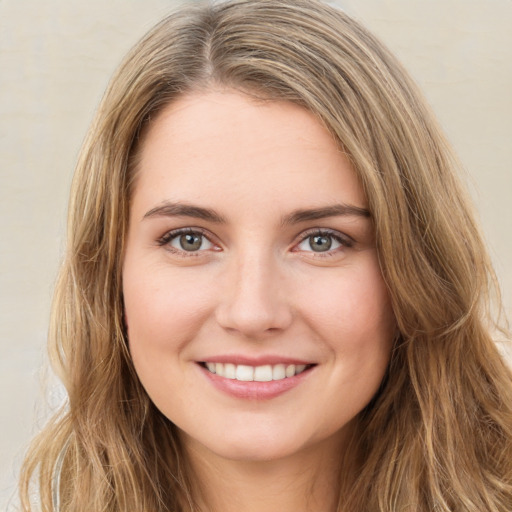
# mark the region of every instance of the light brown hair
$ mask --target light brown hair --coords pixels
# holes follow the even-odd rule
[[[400,334],[393,350],[387,374],[375,399],[359,414],[357,436],[351,447],[358,461],[350,477],[340,483],[340,510],[354,512],[508,511],[512,509],[512,378],[492,339],[488,300],[495,279],[467,197],[456,176],[457,162],[418,90],[393,56],[371,34],[339,10],[313,0],[244,0],[184,9],[160,22],[128,55],[109,86],[83,148],[74,179],[70,205],[67,252],[56,289],[49,340],[52,361],[69,394],[69,402],[36,439],[25,463],[21,484],[23,510],[30,510],[30,480],[38,472],[37,490],[44,511],[195,511],[192,489],[193,477],[188,471],[172,423],[155,408],[139,382],[130,359],[124,328],[121,269],[131,190],[135,182],[139,135],[160,110],[182,94],[217,84],[266,99],[293,101],[317,115],[350,157],[364,187],[374,223],[381,269],[388,287]]]

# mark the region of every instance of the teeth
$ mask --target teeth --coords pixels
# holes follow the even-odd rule
[[[206,362],[205,365],[210,372],[225,378],[248,382],[251,381],[266,382],[274,380],[283,380],[281,379],[292,377],[301,373],[307,368],[307,365],[287,365],[283,364],[269,365],[264,365],[255,367],[246,365],[236,365],[229,363],[214,363]]]
[[[239,364],[236,368],[236,380],[243,381],[253,381],[254,373],[254,368],[250,366],[240,365]]]
[[[236,366],[233,364],[228,363],[224,364],[224,377],[231,379],[235,379],[236,377]]]
[[[272,369],[272,379],[275,380],[280,380],[285,378],[286,376],[285,369],[285,365],[283,364],[277,364],[279,365],[275,365]]]
[[[259,382],[271,381],[273,377],[272,367],[270,365],[266,365],[264,366],[259,366],[255,368],[254,373],[254,381],[261,381]]]

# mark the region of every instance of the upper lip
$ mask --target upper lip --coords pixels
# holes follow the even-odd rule
[[[258,367],[258,366],[282,364],[289,365],[293,364],[296,365],[308,365],[315,364],[313,361],[286,356],[272,355],[251,356],[241,355],[217,355],[205,357],[197,362],[224,363],[229,363],[237,365],[244,365]]]

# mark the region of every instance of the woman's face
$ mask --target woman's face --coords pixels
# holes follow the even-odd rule
[[[281,458],[318,446],[338,446],[354,419],[376,393],[388,363],[395,325],[387,290],[380,272],[366,199],[355,172],[328,132],[310,112],[288,102],[258,102],[232,90],[186,95],[166,108],[152,123],[142,143],[137,180],[131,204],[130,221],[123,271],[123,289],[130,351],[140,380],[158,409],[181,429],[183,440],[209,454],[237,460],[264,460]]]

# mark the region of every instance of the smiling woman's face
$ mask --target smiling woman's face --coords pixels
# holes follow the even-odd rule
[[[183,440],[212,455],[241,460],[277,459],[318,446],[339,446],[354,417],[366,406],[379,387],[388,363],[395,325],[388,294],[379,269],[372,224],[363,190],[350,163],[318,120],[310,112],[287,102],[257,102],[237,92],[221,91],[187,95],[170,105],[153,121],[143,141],[131,210],[123,273],[123,287],[130,352],[139,378],[158,409],[181,429]]]

